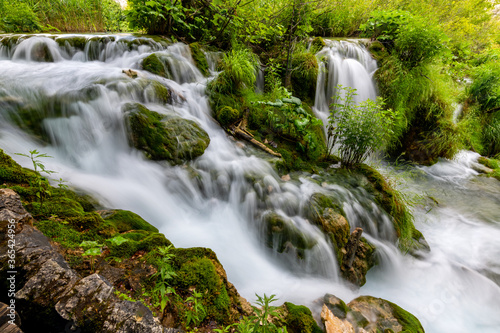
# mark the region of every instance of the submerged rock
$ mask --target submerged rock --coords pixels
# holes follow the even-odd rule
[[[139,104],[127,104],[124,110],[130,131],[129,136],[131,144],[136,148],[145,152],[148,158],[155,160],[167,160],[175,164],[180,164],[202,155],[210,143],[210,139],[207,133],[194,121],[181,118],[177,116],[169,116],[165,117],[157,112],[151,111]]]

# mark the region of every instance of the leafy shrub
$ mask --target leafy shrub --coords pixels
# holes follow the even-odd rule
[[[130,8],[126,14],[130,24],[131,28],[144,30],[149,34],[169,34],[183,26],[189,27],[185,21],[186,18],[185,13],[186,9],[182,6],[182,2],[169,0],[131,0],[128,2]]]
[[[384,41],[395,40],[398,34],[398,29],[402,26],[408,23],[410,16],[409,12],[398,10],[390,10],[386,11],[374,11],[367,22],[359,26],[363,37],[367,37],[372,39],[376,39],[380,41]]]
[[[221,62],[221,68],[222,72],[218,75],[217,79],[212,82],[211,87],[214,90],[220,93],[227,93],[231,94],[240,93],[245,88],[253,87],[256,79],[256,67],[258,63],[258,59],[249,49],[241,47],[235,47],[224,55]]]
[[[331,152],[335,144],[339,143],[338,151],[343,165],[348,166],[362,162],[373,152],[380,148],[389,136],[393,133],[392,128],[395,117],[393,111],[384,109],[384,103],[380,98],[375,102],[370,99],[357,105],[354,103],[353,98],[356,90],[349,87],[338,86],[337,93],[334,104],[332,104],[329,119],[329,123],[327,128],[328,136],[329,152]]]
[[[32,9],[28,4],[20,1],[8,1],[4,3],[4,4],[1,22],[3,25],[3,29],[7,32],[26,32],[37,31],[41,29],[41,24],[37,16]]]

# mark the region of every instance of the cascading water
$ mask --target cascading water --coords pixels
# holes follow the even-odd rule
[[[353,100],[357,104],[366,100],[371,99],[375,100],[376,96],[376,91],[374,82],[372,77],[377,67],[376,62],[365,48],[359,45],[358,42],[325,40],[326,46],[316,55],[319,61],[319,71],[316,90],[314,110],[318,118],[322,119],[324,124],[328,124],[329,107],[332,102],[337,90],[337,86],[340,85],[356,89],[356,95]]]
[[[420,170],[421,175],[409,185],[416,191],[436,191],[430,194],[441,204],[431,210],[424,207],[416,208],[417,225],[429,242],[433,252],[418,259],[400,254],[395,245],[395,234],[389,218],[363,189],[344,183],[332,183],[320,175],[293,175],[291,181],[281,181],[269,162],[257,157],[259,153],[230,139],[212,119],[205,92],[206,81],[193,64],[188,46],[181,44],[167,45],[150,39],[127,36],[46,36],[25,37],[9,36],[0,40],[0,147],[27,168],[30,162],[14,154],[35,148],[54,157],[43,162],[72,185],[94,194],[105,205],[134,211],[156,226],[178,247],[206,246],[213,249],[226,269],[229,279],[243,296],[253,300],[254,293],[276,293],[280,299],[310,305],[312,301],[328,292],[337,295],[347,301],[361,294],[370,294],[395,302],[421,319],[427,332],[497,332],[499,327],[500,289],[497,284],[500,264],[497,241],[500,235],[499,184],[478,177],[464,162],[442,161],[433,167]],[[129,147],[122,106],[131,102],[138,102],[163,115],[175,115],[198,122],[210,136],[210,145],[202,156],[184,166],[172,166],[147,160],[139,151]],[[354,291],[339,280],[336,258],[326,237],[303,217],[309,200],[313,193],[327,193],[340,199],[352,227],[361,226],[368,239],[378,247],[380,264],[369,273],[368,282],[360,291]],[[262,220],[270,213],[281,216],[313,244],[299,259],[292,247],[280,253],[268,249],[262,240],[265,228]],[[344,44],[349,52],[327,49],[324,53],[352,72],[371,81],[369,59],[361,66],[363,52]],[[172,81],[141,70],[140,61],[153,52],[168,59],[172,72]],[[173,93],[173,102],[167,106],[159,102],[152,81],[167,86]],[[352,85],[365,92],[357,82],[341,75],[336,78],[329,65],[328,84]],[[321,104],[317,93],[316,109],[321,111],[329,97],[325,91]],[[133,68],[139,76],[133,79],[122,72]],[[364,98],[374,98],[375,90],[368,89]],[[475,210],[464,209],[471,201]],[[470,200],[480,193],[481,199]]]

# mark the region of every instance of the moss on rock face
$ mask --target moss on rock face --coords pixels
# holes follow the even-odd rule
[[[191,50],[191,54],[195,64],[200,71],[206,77],[209,73],[208,68],[208,63],[205,56],[200,44],[196,42],[194,43],[189,44],[189,46]]]
[[[138,215],[130,211],[124,210],[109,210],[107,211],[98,211],[104,220],[113,224],[119,232],[123,232],[131,230],[141,230],[154,232],[158,232],[158,229],[150,224]]]
[[[302,100],[313,102],[315,97],[317,77],[319,68],[316,56],[310,52],[305,52],[297,55],[292,59],[292,66],[294,70],[292,73],[291,78],[294,95],[298,97]]]
[[[306,250],[310,249],[317,244],[317,240],[312,238],[296,227],[293,221],[274,212],[270,212],[263,216],[264,229],[266,233],[266,245],[280,253],[291,251],[296,251],[298,258],[303,258]]]
[[[223,107],[219,109],[216,113],[216,118],[219,123],[224,127],[227,127],[235,123],[241,116],[240,111],[229,106],[223,106]]]
[[[142,64],[142,68],[147,71],[148,71],[153,74],[157,75],[170,79],[171,77],[170,73],[167,67],[155,53],[154,53],[143,59]]]
[[[322,37],[317,37],[312,40],[310,50],[313,54],[315,54],[323,49],[326,45],[326,44]]]
[[[355,170],[366,177],[371,186],[367,190],[375,195],[375,200],[393,219],[393,224],[399,240],[400,249],[403,251],[429,250],[428,246],[423,236],[415,227],[413,223],[413,217],[398,192],[391,187],[380,173],[374,169],[364,164],[358,164],[355,168]]]
[[[285,306],[287,310],[287,314],[285,318],[286,323],[287,331],[291,333],[321,333],[322,331],[315,321],[309,308],[291,303],[285,301]]]
[[[203,294],[202,303],[207,311],[207,319],[215,320],[218,324],[228,325],[238,319],[241,313],[241,306],[238,293],[234,287],[227,281],[227,277],[225,271],[212,250],[204,248],[193,248],[183,249],[177,248],[172,251],[173,256],[173,266],[177,274],[173,281],[173,285],[180,290],[191,290],[194,288]]]
[[[140,104],[129,104],[125,107],[125,111],[130,130],[130,141],[134,147],[145,152],[150,159],[155,160],[168,160],[175,164],[180,164],[187,160],[191,160],[203,154],[209,143],[210,139],[208,135],[196,122],[178,117],[169,117],[165,118],[158,113],[149,110]]]

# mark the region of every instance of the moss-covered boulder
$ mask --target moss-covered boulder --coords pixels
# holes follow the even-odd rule
[[[202,303],[206,310],[206,321],[214,320],[219,324],[227,325],[234,322],[242,313],[242,300],[235,288],[232,284],[228,282],[226,273],[223,267],[218,260],[216,255],[212,250],[205,248],[191,248],[185,249],[177,248],[172,251],[173,255],[173,266],[177,274],[172,284],[178,289],[189,295],[190,291],[194,289],[198,292],[203,294]]]
[[[239,119],[241,118],[241,112],[237,109],[233,108],[229,106],[224,106],[220,108],[219,108],[216,113],[216,118],[219,123],[224,127],[228,127],[233,124]]]
[[[154,232],[158,232],[158,229],[150,224],[138,215],[130,211],[124,210],[102,210],[98,212],[103,219],[113,224],[119,232],[123,232],[133,230],[142,230]]]
[[[326,44],[322,37],[315,37],[311,42],[310,51],[314,54],[315,54],[323,49],[326,45]]]
[[[205,76],[209,75],[209,68],[208,63],[206,59],[205,54],[202,49],[201,45],[197,42],[189,44],[189,45],[191,52],[192,57],[195,64],[202,74]]]
[[[295,252],[299,258],[303,258],[306,250],[310,249],[317,244],[317,240],[308,235],[300,230],[291,219],[285,217],[274,212],[268,212],[262,217],[263,221],[263,228],[265,232],[265,237],[266,245],[271,248],[280,253]]]
[[[424,333],[424,329],[419,321],[415,316],[393,303],[383,299],[369,296],[360,296],[349,303],[348,306],[358,320],[353,326],[364,329],[369,332],[401,332]]]
[[[305,52],[297,54],[293,57],[292,62],[293,72],[292,70],[291,79],[294,96],[296,96],[303,100],[308,101],[312,105],[315,97],[317,77],[319,68],[316,56],[311,52]]]
[[[175,164],[180,164],[202,155],[210,142],[209,136],[196,122],[175,116],[170,116],[166,117],[156,112],[150,110],[139,104],[127,104],[124,109],[129,127],[129,136],[131,144],[136,148],[145,152],[147,157],[153,160],[167,160]]]
[[[346,305],[343,301],[332,295],[327,294],[324,299],[324,303],[321,315],[322,320],[325,324],[326,332],[368,332],[372,333],[387,332],[391,332],[396,333],[401,332],[424,333],[424,329],[419,321],[415,316],[393,303],[383,299],[369,296],[361,296],[355,299]]]
[[[172,78],[169,67],[167,65],[156,53],[153,53],[142,60],[142,68],[147,71],[148,71],[153,74],[157,75],[170,79]]]
[[[305,306],[298,305],[292,304],[294,303],[285,302],[286,314],[285,321],[288,332],[293,333],[319,333],[323,332],[317,324],[313,317],[310,309]]]

